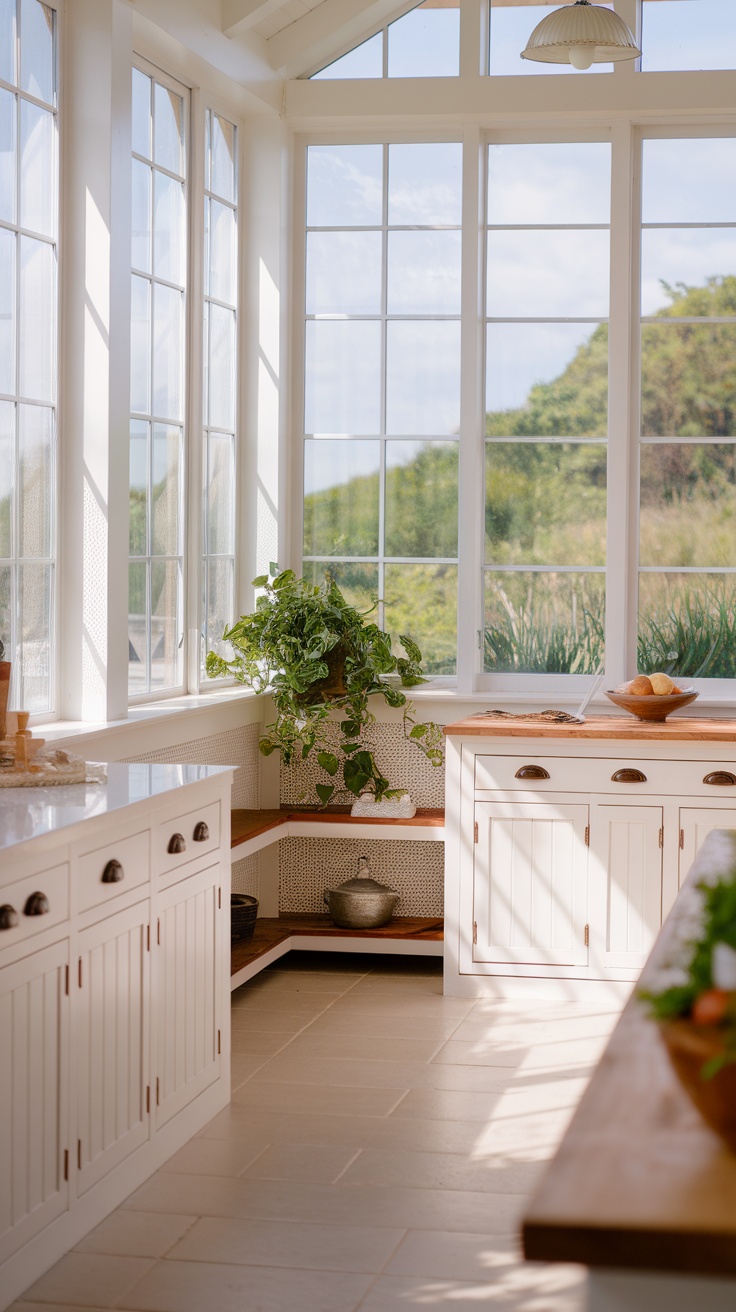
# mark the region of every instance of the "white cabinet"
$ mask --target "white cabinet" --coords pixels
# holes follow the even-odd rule
[[[594,808],[591,830],[591,853],[604,877],[604,903],[599,902],[592,911],[594,942],[598,960],[605,969],[627,968],[641,969],[662,924],[662,864],[664,832],[662,807],[645,805],[629,806],[604,803]]]
[[[736,828],[736,805],[732,808],[697,808],[689,807],[681,808],[679,814],[680,825],[679,844],[680,853],[679,866],[679,886],[683,883],[705,838],[713,829],[724,828]]]
[[[589,807],[577,804],[476,802],[476,835],[473,886],[473,962],[569,965],[587,964],[588,955],[586,924],[588,892],[588,850],[586,846]]]

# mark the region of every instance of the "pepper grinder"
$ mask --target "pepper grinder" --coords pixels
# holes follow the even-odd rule
[[[17,711],[17,731],[15,737],[15,768],[20,771],[28,769],[29,761],[28,746],[33,734],[27,727],[30,716],[30,712]]]

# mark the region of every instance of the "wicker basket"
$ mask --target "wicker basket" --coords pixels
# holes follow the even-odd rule
[[[246,894],[234,893],[231,897],[231,943],[248,941],[253,936],[259,905],[258,900],[254,897]]]

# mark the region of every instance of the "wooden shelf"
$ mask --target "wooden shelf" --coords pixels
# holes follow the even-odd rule
[[[423,955],[441,955],[444,936],[444,920],[440,917],[395,917],[387,924],[376,929],[358,930],[340,928],[326,915],[286,915],[276,918],[258,918],[252,940],[231,946],[231,989],[236,988],[293,948],[306,947],[337,951],[415,953]]]
[[[285,837],[363,837],[444,841],[444,811],[440,809],[419,809],[413,818],[355,817],[350,815],[349,807],[334,807],[321,810],[293,807],[285,807],[280,809],[260,810],[234,809],[231,813],[231,848],[244,847],[237,860]]]

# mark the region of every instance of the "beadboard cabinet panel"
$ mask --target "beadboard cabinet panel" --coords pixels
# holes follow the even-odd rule
[[[600,960],[605,968],[642,968],[662,924],[662,888],[663,812],[660,806],[639,806],[601,805],[595,809],[592,828],[594,851],[605,871],[606,898],[605,931]]]

